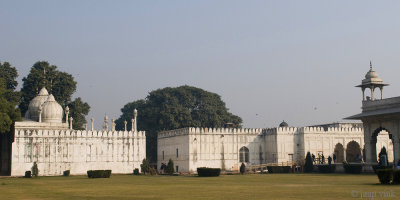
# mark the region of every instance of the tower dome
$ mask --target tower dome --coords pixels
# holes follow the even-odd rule
[[[54,96],[51,94],[50,94],[47,99],[42,106],[42,118],[43,122],[56,122],[60,123],[62,122],[63,112],[61,105],[56,102]]]
[[[288,127],[289,126],[287,122],[284,121],[280,123],[279,127]]]
[[[47,100],[49,95],[48,92],[44,86],[40,91],[38,95],[34,98],[33,98],[29,104],[27,113],[26,118],[28,118],[35,121],[38,121],[38,117],[39,107]]]
[[[366,84],[370,83],[381,84],[383,82],[382,79],[380,79],[377,73],[372,69],[372,65],[371,64],[370,69],[365,76],[365,78],[366,79],[362,80],[362,84]]]
[[[380,99],[383,99],[383,88],[384,86],[388,86],[388,84],[384,84],[383,81],[373,69],[372,67],[372,63],[370,60],[370,70],[366,73],[365,77],[366,78],[361,81],[361,85],[356,86],[356,87],[360,87],[362,90],[363,101],[370,100],[374,101],[375,99],[374,93],[375,89],[379,88],[381,93]],[[368,87],[370,90],[371,97],[366,99],[365,96],[365,91]]]
[[[375,78],[379,78],[378,74],[372,69],[372,66],[365,76],[366,79]]]

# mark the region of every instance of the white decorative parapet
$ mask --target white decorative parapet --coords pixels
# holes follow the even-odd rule
[[[162,138],[179,136],[183,135],[202,134],[244,134],[257,135],[261,133],[263,129],[255,128],[209,128],[191,127],[187,127],[185,128],[178,129],[172,130],[159,132],[158,134],[158,138]]]
[[[12,165],[11,176],[23,176],[25,172],[31,170],[33,162],[37,162],[39,170],[39,175],[62,175],[64,170],[70,170],[70,174],[86,174],[87,170],[104,169],[111,169],[113,173],[132,173],[134,168],[140,168],[140,164],[146,156],[146,137],[144,131],[100,131],[44,129],[33,129],[15,128],[15,140],[12,145]]]

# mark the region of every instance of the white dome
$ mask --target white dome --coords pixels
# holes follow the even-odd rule
[[[61,123],[62,122],[63,112],[61,105],[56,102],[54,96],[51,94],[50,94],[47,99],[42,106],[42,121],[45,122],[57,122]]]
[[[47,100],[49,95],[47,90],[46,90],[44,86],[40,91],[38,95],[34,98],[31,101],[28,107],[27,115],[31,120],[38,121],[38,113],[40,105],[41,105]]]
[[[381,78],[380,79],[378,75],[372,68],[372,66],[365,76],[365,78],[366,79],[362,80],[362,84],[382,84],[382,82],[383,82]]]
[[[379,78],[377,73],[371,68],[367,73],[365,76],[366,79],[377,78]]]

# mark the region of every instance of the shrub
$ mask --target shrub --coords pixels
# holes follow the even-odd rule
[[[70,170],[67,170],[63,172],[63,176],[69,176],[70,174]]]
[[[149,170],[149,174],[153,176],[153,175],[157,175],[157,172],[156,171],[152,166]]]
[[[111,174],[111,170],[91,170],[87,171],[88,178],[109,178]]]
[[[34,162],[32,168],[31,167],[32,175],[33,176],[37,177],[39,173],[38,167],[36,162]]]
[[[309,173],[311,173],[313,170],[313,163],[310,152],[307,152],[305,165],[304,166],[304,172]]]
[[[150,166],[149,162],[146,158],[144,159],[143,160],[141,166],[140,164],[141,170],[141,172],[145,174],[149,172],[150,168]]]
[[[400,184],[400,170],[393,170],[393,184]]]
[[[392,180],[393,176],[393,170],[391,169],[378,169],[376,172],[378,176],[379,180],[381,184],[390,184]]]
[[[240,167],[240,173],[243,174],[245,173],[246,167],[244,163],[242,163]]]
[[[346,173],[356,174],[360,174],[362,170],[362,167],[364,167],[360,164],[350,164],[346,162],[343,162],[343,166],[345,170]]]
[[[198,176],[203,177],[212,177],[219,176],[220,174],[221,169],[219,168],[214,168],[200,167],[202,168],[197,168]]]
[[[139,175],[139,169],[137,168],[136,167],[133,171],[134,176],[135,175]]]
[[[290,173],[291,169],[291,167],[289,166],[267,166],[267,169],[269,173]]]
[[[173,175],[174,171],[175,173],[174,168],[174,164],[172,160],[170,158],[169,161],[167,165],[167,169],[166,170],[167,174],[172,175]]]
[[[321,173],[333,173],[335,170],[336,169],[335,165],[318,165],[317,168],[318,166],[318,171]]]
[[[26,171],[25,174],[25,176],[23,177],[27,178],[31,178],[31,171]]]
[[[379,165],[376,165],[372,166],[372,167],[374,171],[374,173],[377,173],[376,170],[381,169],[392,169],[393,167],[393,165],[383,166]]]

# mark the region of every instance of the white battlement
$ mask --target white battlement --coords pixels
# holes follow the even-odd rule
[[[158,138],[162,138],[169,137],[184,135],[201,134],[244,134],[257,135],[261,133],[263,129],[255,128],[209,128],[191,127],[187,127],[185,128],[178,129],[167,131],[163,131],[158,133]]]
[[[286,133],[294,133],[298,132],[307,133],[329,134],[342,133],[350,133],[348,134],[355,133],[362,133],[364,132],[363,128],[345,128],[333,127],[329,127],[327,131],[322,127],[303,127],[299,128],[293,127],[279,127],[277,128],[271,128],[263,129],[263,134],[267,134]]]

